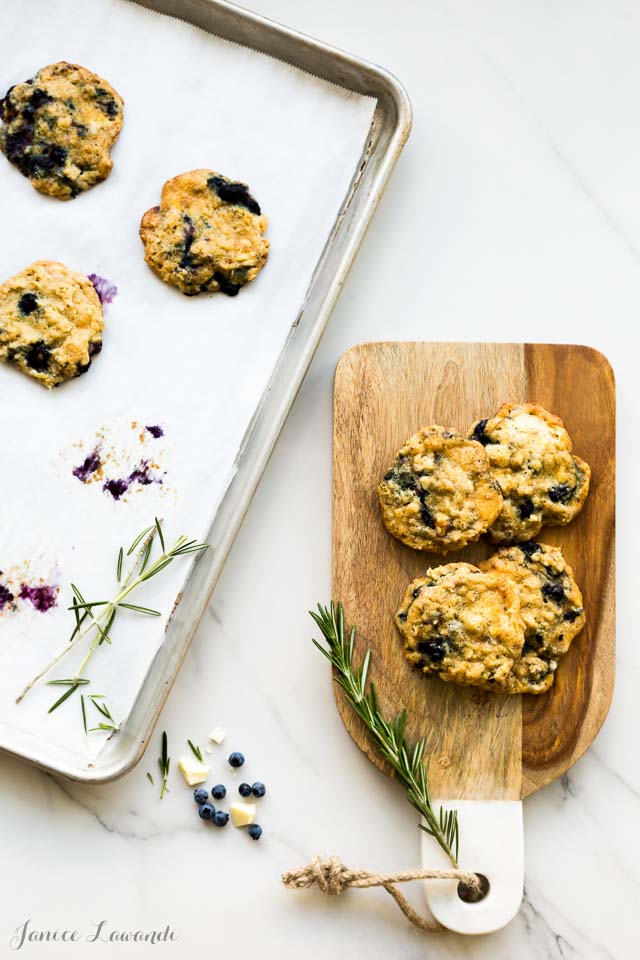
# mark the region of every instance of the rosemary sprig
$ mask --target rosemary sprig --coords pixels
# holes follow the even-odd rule
[[[73,600],[69,609],[74,615],[75,626],[68,643],[24,688],[16,699],[16,704],[79,643],[93,631],[95,631],[84,658],[74,675],[68,679],[47,681],[51,684],[65,685],[69,688],[51,707],[48,712],[52,713],[83,685],[91,682],[82,674],[99,646],[106,642],[111,644],[111,633],[118,611],[124,609],[143,615],[156,617],[161,615],[160,611],[127,602],[126,598],[137,588],[167,567],[177,558],[205,550],[209,546],[181,535],[171,548],[167,549],[160,519],[155,518],[154,524],[146,528],[134,539],[126,554],[126,558],[134,556],[128,570],[123,572],[125,556],[123,547],[119,549],[116,567],[118,590],[110,600],[87,601],[76,585],[72,583]],[[103,713],[109,724],[101,723],[93,730],[116,729],[117,725],[111,716]],[[162,551],[156,559],[150,562],[153,543],[157,534]],[[86,729],[86,710],[83,702],[83,722]]]
[[[170,759],[168,755],[168,743],[166,730],[162,735],[162,754],[158,761],[162,777],[162,784],[160,796],[160,799],[163,799],[165,792],[169,792],[167,785],[168,778],[170,770]]]
[[[346,637],[343,606],[332,603],[329,608],[318,605],[318,612],[309,612],[319,627],[328,645],[328,649],[314,639],[313,643],[332,664],[336,671],[335,680],[342,688],[349,704],[365,724],[369,733],[383,756],[393,768],[406,790],[408,802],[424,817],[426,824],[419,823],[419,827],[435,839],[454,865],[458,866],[459,834],[457,811],[435,810],[430,796],[425,768],[422,761],[425,745],[424,736],[411,749],[404,736],[406,721],[406,709],[389,722],[382,716],[374,684],[370,683],[367,691],[367,676],[372,652],[367,650],[360,668],[355,667],[353,661],[355,638],[355,626]]]

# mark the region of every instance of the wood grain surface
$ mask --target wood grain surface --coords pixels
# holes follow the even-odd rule
[[[589,746],[607,714],[613,688],[615,640],[614,617],[615,392],[612,370],[601,353],[581,345],[370,343],[354,347],[341,358],[336,371],[334,401],[333,556],[333,598],[343,602],[347,619],[358,627],[357,655],[372,648],[371,673],[385,714],[392,715],[406,706],[408,714],[407,734],[410,740],[426,734],[431,788],[436,798],[511,799],[527,795],[562,774]],[[389,535],[381,522],[375,488],[405,440],[422,426],[433,422],[464,431],[476,420],[493,414],[502,401],[536,401],[563,418],[574,444],[574,452],[590,463],[593,473],[591,491],[582,513],[567,528],[544,528],[538,539],[561,546],[582,590],[588,622],[559,667],[553,688],[543,696],[501,696],[424,677],[405,662],[393,617],[407,584],[431,566],[455,560],[478,561],[496,549],[484,541],[448,557],[411,550]],[[380,769],[389,772],[335,685],[337,706],[353,739]]]

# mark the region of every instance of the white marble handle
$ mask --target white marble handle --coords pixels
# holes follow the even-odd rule
[[[521,801],[456,801],[442,803],[445,808],[453,807],[458,810],[460,830],[460,850],[459,865],[461,869],[483,874],[489,880],[489,891],[481,901],[472,903],[465,902],[458,896],[458,880],[423,880],[428,904],[434,917],[446,928],[461,934],[481,934],[493,932],[505,926],[517,913],[523,896],[524,862],[522,807]],[[425,867],[451,868],[448,859],[431,837],[423,833],[422,846],[422,862]]]

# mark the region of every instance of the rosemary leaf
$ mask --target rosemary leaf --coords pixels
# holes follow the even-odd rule
[[[119,550],[117,564],[116,572],[117,582],[121,583],[123,559],[124,557],[123,547],[121,546]]]
[[[71,685],[73,686],[89,684],[90,680],[83,678],[69,678],[67,679],[57,679],[46,682],[46,685]]]
[[[81,707],[83,722],[83,726],[85,734],[89,733],[88,732],[87,727],[87,722],[85,704],[84,696],[85,695],[81,694]]]
[[[153,541],[152,536],[148,541],[145,548],[141,561],[140,568],[139,572],[142,573],[145,569],[147,565],[150,555],[152,547]]]
[[[172,562],[173,558],[172,556],[168,556],[163,560],[159,560],[150,567],[147,568],[145,572],[140,575],[139,580],[143,582],[153,577]]]
[[[162,735],[162,747],[161,756],[159,759],[159,764],[163,780],[161,789],[160,798],[162,800],[166,791],[168,792],[167,782],[170,769],[170,759],[168,753],[168,742],[166,730],[164,731]]]
[[[196,758],[202,763],[204,762],[202,753],[199,747],[197,746],[189,739],[188,744]]]
[[[162,616],[161,612],[153,609],[136,605],[121,602],[118,606],[124,608],[143,614],[154,616]]]
[[[160,543],[163,553],[166,553],[166,548],[163,534],[161,524],[158,518],[155,516],[155,524],[159,537]]]
[[[74,602],[71,607],[66,608],[70,611],[77,611],[81,609],[85,609],[87,611],[91,610],[92,607],[97,606],[102,606],[107,605],[109,601],[94,601],[92,602],[86,602],[80,603]]]
[[[457,810],[445,811],[442,805],[436,813],[431,800],[423,757],[426,738],[422,738],[411,748],[405,739],[406,711],[402,711],[390,722],[382,715],[375,686],[371,683],[367,691],[366,684],[371,657],[368,649],[359,669],[354,664],[355,629],[352,625],[348,638],[345,633],[344,612],[341,603],[331,603],[329,609],[318,605],[318,612],[309,612],[323,634],[327,647],[313,640],[315,645],[333,665],[335,671],[334,678],[344,691],[348,703],[364,723],[382,755],[393,768],[406,791],[407,800],[421,815],[425,822],[417,825],[434,838],[449,858],[454,866],[458,865],[459,831]]]
[[[135,549],[150,532],[154,529],[153,525],[143,530],[134,540],[127,552],[127,556],[131,556]]]
[[[75,683],[49,708],[48,713],[50,714],[53,712],[64,702],[78,689],[79,685],[78,683]]]
[[[146,775],[147,779],[148,779],[152,786],[155,786],[155,783],[152,776],[150,772],[147,772]]]

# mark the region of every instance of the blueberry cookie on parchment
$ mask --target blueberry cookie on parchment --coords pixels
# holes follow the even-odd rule
[[[444,552],[458,550],[479,538],[493,523],[502,508],[502,497],[498,484],[491,475],[487,453],[480,442],[467,439],[457,432],[433,424],[413,435],[399,451],[390,470],[386,473],[377,490],[384,524],[392,535],[414,549]]]
[[[535,538],[543,525],[567,525],[582,508],[588,493],[591,472],[588,464],[573,454],[571,440],[561,420],[536,403],[505,403],[492,418],[479,420],[471,429],[469,436],[483,445],[489,457],[492,475],[499,485],[504,499],[501,511],[489,531],[489,537],[496,543],[527,541]]]
[[[0,361],[8,361],[49,389],[87,372],[94,356],[102,349],[102,332],[104,324],[101,302],[90,279],[60,263],[52,261],[37,261],[0,285]]]
[[[144,246],[146,262],[161,280],[177,287],[187,295],[219,291],[229,296],[235,296],[242,286],[255,279],[267,260],[270,242],[263,236],[267,227],[267,219],[244,184],[232,181],[211,170],[199,169],[175,177],[165,183],[162,190],[160,206],[152,208],[143,215],[140,227],[140,236]]]
[[[514,665],[521,657],[524,641],[524,626],[520,614],[520,603],[517,588],[506,578],[498,574],[485,572],[467,563],[454,563],[428,570],[424,578],[413,581],[408,588],[394,620],[404,640],[404,653],[407,661],[427,674],[435,674],[443,680],[494,691],[509,680]]]
[[[507,685],[510,693],[542,693],[551,686],[559,660],[568,650],[574,637],[583,629],[586,621],[581,593],[570,566],[566,562],[559,548],[529,540],[516,546],[501,548],[489,559],[479,564],[481,570],[503,576],[516,588],[520,601],[520,615],[524,624],[525,638],[521,661],[516,665]]]
[[[123,100],[107,82],[84,67],[62,61],[43,68],[30,80],[11,87],[0,102],[0,117],[4,124],[0,129],[0,149],[39,192],[64,200],[71,199],[105,179],[113,168],[110,151],[121,129],[123,120]]]

